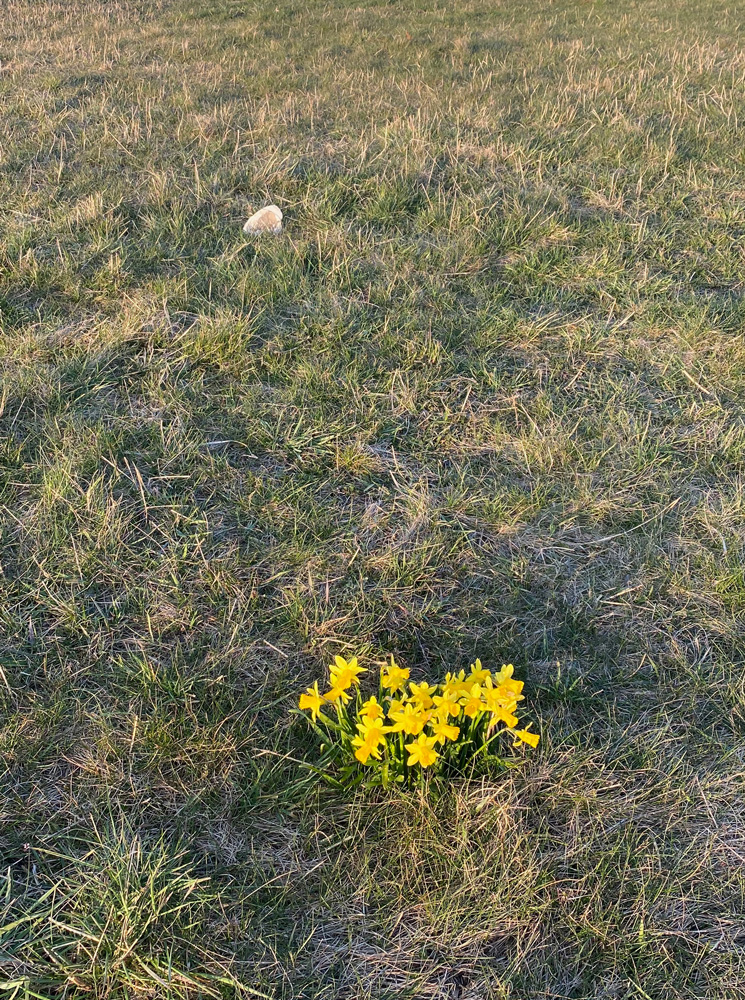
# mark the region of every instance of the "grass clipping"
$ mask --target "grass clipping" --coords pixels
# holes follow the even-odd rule
[[[334,784],[390,787],[394,783],[406,787],[423,784],[424,773],[459,774],[475,760],[505,762],[492,752],[492,745],[505,731],[514,735],[516,744],[524,743],[535,749],[540,737],[528,727],[518,729],[517,703],[524,700],[522,681],[514,680],[512,663],[493,673],[476,660],[468,673],[448,674],[440,685],[411,682],[409,670],[398,665],[393,657],[380,670],[377,693],[364,700],[360,688],[360,675],[367,672],[356,660],[337,656],[329,668],[330,690],[320,693],[318,680],[299,697],[299,708],[322,740],[320,772]],[[326,713],[331,709],[335,718]]]

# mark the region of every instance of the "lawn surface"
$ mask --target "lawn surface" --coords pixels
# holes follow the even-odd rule
[[[0,981],[6,998],[267,996],[276,1000],[736,1000],[745,996],[745,569],[745,305],[745,19],[730,0],[330,2],[6,0],[0,11],[0,861]],[[510,749],[519,767],[430,794],[337,794],[297,764],[318,753],[312,737],[288,709],[336,652],[375,661],[388,651],[427,679],[480,657],[491,666],[514,661],[543,737],[537,752]],[[273,200],[286,212],[284,234],[251,242],[240,230],[247,215]]]

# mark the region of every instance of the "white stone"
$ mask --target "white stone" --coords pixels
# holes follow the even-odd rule
[[[270,205],[263,208],[258,211],[248,219],[243,228],[243,233],[250,234],[268,233],[277,234],[281,232],[283,215],[282,211],[275,205]]]

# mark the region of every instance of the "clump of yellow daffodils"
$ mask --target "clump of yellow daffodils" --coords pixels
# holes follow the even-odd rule
[[[525,744],[535,749],[540,737],[527,726],[518,729],[517,705],[524,700],[523,682],[514,679],[514,667],[509,663],[496,672],[484,668],[478,658],[467,673],[462,669],[456,674],[448,673],[440,685],[411,681],[409,670],[398,665],[392,656],[380,669],[376,693],[362,697],[360,677],[367,672],[354,657],[349,660],[337,655],[329,668],[328,690],[320,691],[318,680],[299,697],[299,708],[310,715],[310,723],[324,740],[322,770],[335,782],[391,785],[394,781],[408,785],[422,780],[423,771],[462,771],[473,758],[499,759],[491,752],[492,743],[505,731],[515,737],[514,745]]]

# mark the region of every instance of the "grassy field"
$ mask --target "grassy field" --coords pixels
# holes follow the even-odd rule
[[[0,11],[0,775],[0,987],[13,998],[268,997],[274,1000],[738,1000],[745,997],[745,304],[745,21],[730,0],[488,0],[252,4],[235,0],[6,0]],[[313,738],[288,708],[336,652],[374,661],[390,650],[421,679],[480,657],[491,666],[514,661],[543,736],[536,753],[515,750],[515,769],[419,794],[337,794],[297,764],[317,754]],[[251,242],[240,230],[247,215],[273,200],[286,212],[284,234]]]

